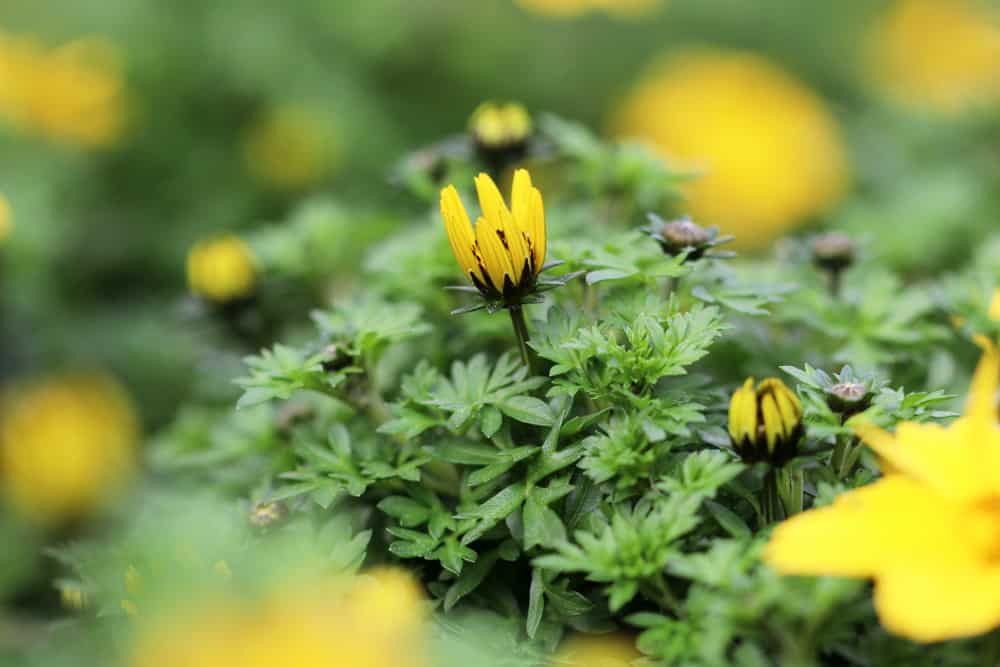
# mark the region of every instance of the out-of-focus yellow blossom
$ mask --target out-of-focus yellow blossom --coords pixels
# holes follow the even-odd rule
[[[3,244],[9,236],[13,227],[12,214],[8,201],[4,195],[0,193],[0,244]]]
[[[996,288],[993,293],[988,311],[988,315],[991,320],[1000,321],[1000,288]]]
[[[6,499],[18,512],[40,523],[50,524],[87,515],[115,498],[135,471],[138,430],[137,419],[127,395],[117,382],[102,374],[49,378],[28,386],[12,388],[3,399],[0,409],[0,486]]]
[[[663,4],[663,0],[516,0],[517,4],[536,13],[557,17],[572,17],[594,11],[601,11],[611,14],[622,16],[640,16],[650,12]]]
[[[276,108],[259,117],[247,130],[243,146],[244,159],[251,175],[264,186],[278,191],[297,191],[307,189],[315,185],[332,170],[336,163],[337,155],[336,140],[331,127],[322,117],[306,108],[288,105]]]
[[[84,609],[88,603],[88,596],[78,582],[62,582],[58,584],[58,588],[62,605],[67,609],[78,611]]]
[[[500,150],[523,144],[531,134],[533,126],[531,116],[521,104],[512,103],[483,102],[472,114],[469,121],[469,128],[478,145],[489,150]]]
[[[187,260],[187,277],[190,290],[198,296],[217,303],[227,303],[248,297],[253,293],[256,283],[256,271],[252,252],[248,245],[238,237],[233,235],[226,236],[197,243],[190,251]]]
[[[422,648],[423,595],[408,575],[384,572],[372,581],[361,581],[355,588],[344,593],[322,585],[307,590],[293,589],[255,603],[233,600],[221,600],[200,610],[187,610],[173,623],[159,623],[141,636],[134,649],[131,667],[273,667],[278,664],[300,667],[421,667],[424,663]]]
[[[869,67],[874,84],[892,98],[904,104],[926,108],[948,114],[961,112],[977,105],[1000,100],[1000,14],[990,10],[985,2],[978,3],[964,0],[900,0],[895,2],[876,26],[872,33]]]
[[[699,177],[684,187],[688,206],[694,218],[736,235],[736,243],[744,247],[761,246],[836,203],[844,191],[848,178],[848,166],[838,127],[819,97],[803,84],[759,56],[747,53],[698,50],[687,51],[654,65],[627,96],[611,123],[615,134],[648,142],[675,166],[700,172]]]
[[[642,657],[636,647],[634,638],[619,634],[608,635],[575,635],[563,642],[549,663],[553,667],[561,666],[572,667],[629,667],[636,660]]]
[[[985,350],[974,376],[965,413],[950,426],[903,422],[892,435],[866,422],[856,429],[863,440],[886,462],[881,481],[840,495],[832,505],[797,515],[777,527],[765,552],[766,561],[786,574],[867,577],[875,578],[875,605],[882,623],[891,631],[923,643],[976,635],[1000,626],[1000,427],[997,420],[997,388],[1000,377],[1000,354],[992,343],[980,338]]]
[[[120,66],[111,45],[102,39],[94,38],[77,40],[53,49],[47,49],[32,39],[11,36],[0,33],[0,116],[18,128],[89,148],[105,147],[113,144],[121,135],[124,128],[124,108],[123,79]]]

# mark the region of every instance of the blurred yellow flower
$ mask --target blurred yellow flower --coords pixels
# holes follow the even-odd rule
[[[744,247],[761,246],[836,203],[844,191],[848,178],[848,165],[838,128],[821,99],[804,85],[758,55],[692,49],[654,65],[627,96],[611,122],[614,134],[646,141],[677,167],[705,172],[684,188],[692,217],[736,235],[736,243]]]
[[[187,610],[173,623],[159,622],[141,635],[133,651],[132,667],[272,667],[276,665],[293,665],[297,667],[419,667],[424,664],[421,641],[424,599],[416,583],[405,573],[383,572],[372,581],[362,578],[354,588],[345,593],[322,584],[305,589],[292,589],[255,602],[219,600],[201,609]]]
[[[876,581],[875,602],[880,619],[889,630],[919,642],[929,642],[976,635],[1000,626],[1000,442],[996,398],[1000,367],[1000,354],[992,343],[981,339],[985,351],[974,376],[965,413],[948,428],[904,421],[893,436],[868,423],[856,428],[861,437],[886,463],[882,480],[839,496],[832,506],[801,513],[776,527],[764,557],[774,567],[785,574],[872,577]]]
[[[288,105],[273,109],[257,119],[246,131],[243,147],[244,158],[250,174],[265,187],[282,191],[297,191],[307,189],[315,185],[330,172],[335,165],[337,157],[337,149],[335,137],[329,123],[318,114],[306,108]]]
[[[134,473],[138,432],[137,419],[127,395],[117,382],[103,375],[52,377],[28,386],[13,386],[6,394],[0,407],[0,487],[6,499],[18,512],[40,523],[50,524],[85,516],[114,499]]]
[[[0,33],[0,116],[19,129],[34,132],[87,148],[97,148],[112,145],[120,136],[124,128],[123,82],[119,64],[109,43],[97,38],[76,40],[54,49],[47,49],[32,39],[11,36]]]
[[[187,277],[190,290],[199,297],[218,303],[228,303],[248,297],[253,293],[256,283],[256,271],[252,251],[244,241],[233,235],[228,235],[218,238],[199,242],[190,250],[187,260]]]
[[[478,145],[489,150],[505,149],[524,144],[532,132],[533,127],[532,118],[524,106],[516,103],[500,103],[489,101],[478,106],[470,117],[469,128]]]
[[[1000,322],[1000,288],[996,288],[993,293],[988,311],[988,316],[991,320]]]
[[[900,0],[895,2],[872,31],[869,68],[873,83],[890,97],[904,104],[931,109],[943,113],[958,113],[978,104],[1000,101],[1000,14],[988,10],[987,4],[961,0]]]
[[[0,193],[0,244],[2,244],[9,236],[13,227],[12,214],[8,201],[4,195]]]
[[[628,667],[636,660],[642,657],[636,647],[634,638],[620,634],[598,635],[585,635],[579,634],[571,637],[563,642],[550,661],[551,667],[563,666],[568,667]]]
[[[593,11],[602,11],[612,14],[623,16],[637,16],[647,13],[663,4],[663,0],[514,0],[521,6],[536,13],[559,17],[571,17]]]

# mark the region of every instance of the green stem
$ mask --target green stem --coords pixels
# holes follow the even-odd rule
[[[763,481],[763,494],[762,503],[764,516],[768,525],[783,520],[785,517],[784,506],[782,501],[778,471],[774,468],[770,468],[765,475]]]
[[[665,298],[669,301],[671,296],[679,289],[680,282],[680,278],[677,276],[671,276],[667,278],[665,286]]]
[[[530,339],[525,319],[522,306],[518,304],[508,308],[515,333],[517,338],[522,359],[529,372],[532,372],[532,368],[530,352],[529,348],[527,344]]]
[[[779,468],[775,474],[778,490],[785,516],[787,517],[802,512],[803,506],[804,472],[800,469],[791,470],[787,468]]]

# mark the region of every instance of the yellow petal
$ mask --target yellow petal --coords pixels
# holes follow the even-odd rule
[[[860,438],[886,462],[888,468],[928,484],[941,494],[957,500],[970,501],[992,497],[1000,488],[1000,433],[995,424],[967,418],[959,418],[947,429],[935,424],[900,423],[894,436],[864,420],[857,421],[854,427]]]
[[[997,420],[996,398],[998,382],[1000,382],[1000,355],[996,346],[987,337],[980,337],[976,340],[983,348],[983,353],[972,379],[965,414],[969,418],[995,424]]]
[[[483,259],[485,267],[491,281],[498,291],[504,291],[504,277],[509,275],[510,281],[515,282],[514,269],[511,263],[511,259],[498,234],[499,228],[494,221],[481,216],[476,222],[476,242]]]
[[[866,577],[890,573],[902,565],[932,571],[968,567],[976,558],[966,534],[962,532],[963,505],[951,501],[920,482],[898,475],[892,475],[866,487],[842,494],[831,506],[808,511],[793,517],[777,526],[765,551],[764,558],[767,563],[784,574]]]
[[[532,253],[536,270],[540,271],[545,262],[547,241],[543,200],[540,191],[536,188],[532,188],[527,216],[527,220],[524,224],[528,231],[528,235],[531,240]]]
[[[478,279],[482,280],[474,254],[473,249],[474,238],[470,221],[455,187],[450,185],[441,191],[440,202],[441,213],[453,252],[460,267],[464,273],[475,275]]]
[[[753,438],[756,432],[757,426],[756,421],[757,417],[756,396],[754,390],[754,378],[747,379],[741,388],[734,392],[730,403],[729,416],[729,432],[734,442],[738,442],[745,437]]]
[[[941,568],[932,570],[908,567],[904,560],[897,568],[879,577],[876,585],[875,604],[882,624],[892,632],[919,642],[932,642],[982,634],[1000,625],[1000,567],[971,566],[966,568]]]
[[[778,438],[786,435],[782,418],[773,394],[769,393],[763,396],[760,402],[761,417],[763,421],[768,448],[769,451],[773,451],[776,445]]]
[[[509,274],[513,283],[517,284],[520,280],[524,262],[527,256],[527,245],[515,224],[512,216],[504,201],[500,192],[493,180],[486,173],[480,173],[475,180],[476,187],[483,216],[490,221],[493,230],[491,235],[498,241],[504,254],[508,256],[508,261],[512,269]],[[479,238],[479,233],[477,228],[477,241]],[[502,285],[496,286],[502,289]]]

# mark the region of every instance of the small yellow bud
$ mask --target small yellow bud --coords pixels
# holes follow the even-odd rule
[[[222,304],[234,302],[252,296],[256,282],[256,272],[252,252],[245,242],[232,234],[215,239],[200,242],[191,249],[187,261],[187,277],[190,290],[195,294],[210,301]]]
[[[734,448],[746,462],[767,461],[775,465],[782,465],[796,455],[798,442],[802,434],[802,406],[797,396],[778,378],[769,378],[764,380],[754,389],[754,378],[748,378],[742,387],[732,394],[729,411],[729,432]]]
[[[61,582],[59,585],[59,591],[62,604],[65,608],[76,611],[83,610],[87,605],[87,596],[85,592],[79,584],[75,582]]]
[[[502,151],[523,146],[532,132],[533,126],[531,117],[522,105],[514,103],[501,104],[494,102],[484,102],[473,113],[469,122],[470,130],[480,148],[489,151]]]
[[[251,524],[259,528],[266,528],[272,526],[280,521],[286,516],[287,512],[285,505],[279,501],[255,503],[250,512],[249,519]]]

